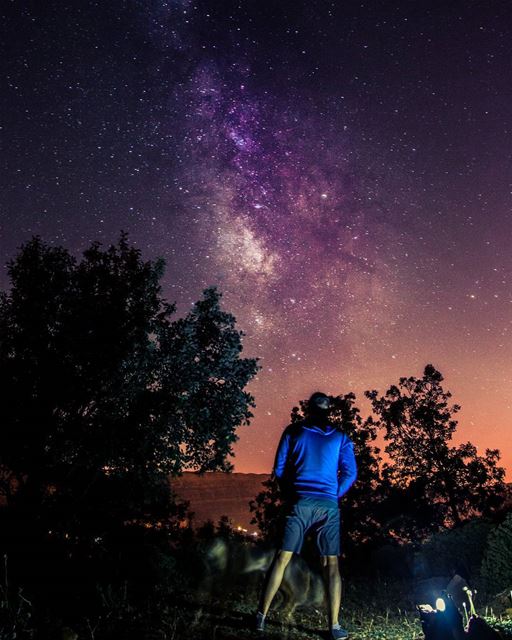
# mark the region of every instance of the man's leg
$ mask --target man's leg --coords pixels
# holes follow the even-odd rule
[[[285,570],[292,557],[293,551],[278,550],[272,564],[267,573],[265,580],[264,588],[261,596],[259,610],[265,617],[270,607],[272,601],[281,584]]]
[[[330,622],[330,632],[332,640],[340,640],[348,637],[348,632],[339,625],[339,613],[341,602],[341,579],[338,560],[340,552],[340,509],[335,507],[327,507],[324,516],[319,522],[317,534],[317,543],[321,558],[323,573],[328,599],[328,611]]]
[[[341,602],[341,580],[338,561],[338,556],[322,556],[321,558],[325,583],[328,597],[329,617],[331,627],[338,624],[338,619]]]
[[[265,619],[273,599],[281,584],[285,570],[291,559],[294,552],[299,553],[302,548],[304,533],[308,526],[307,519],[310,515],[308,510],[303,508],[300,502],[294,504],[292,510],[286,517],[286,523],[284,529],[283,538],[281,544],[281,549],[277,551],[272,564],[267,573],[259,605],[259,610],[256,615],[256,627],[258,631],[263,631],[265,624]]]

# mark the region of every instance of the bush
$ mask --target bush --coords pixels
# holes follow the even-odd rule
[[[494,528],[490,533],[487,542],[481,568],[482,577],[486,588],[489,593],[497,593],[505,589],[510,589],[512,586],[512,512],[510,512],[502,523]]]
[[[432,575],[440,575],[449,576],[457,573],[468,580],[478,579],[484,551],[488,535],[492,529],[492,525],[489,521],[482,519],[475,519],[455,528],[442,531],[431,536],[421,547],[421,554],[424,558],[426,574]]]

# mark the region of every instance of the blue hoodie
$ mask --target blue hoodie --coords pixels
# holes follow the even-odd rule
[[[357,477],[357,469],[352,440],[348,436],[329,424],[325,428],[301,422],[289,425],[284,431],[277,450],[273,472],[282,488],[290,485],[297,497],[308,497],[323,498],[337,504],[338,499],[346,493]]]

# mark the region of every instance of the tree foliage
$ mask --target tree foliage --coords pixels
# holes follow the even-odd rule
[[[0,295],[0,386],[6,399],[1,408],[0,450],[1,488],[12,520],[48,535],[100,546],[110,533],[131,523],[166,527],[173,516],[180,516],[170,498],[168,477],[189,470],[230,470],[230,457],[238,425],[249,424],[255,399],[243,389],[259,369],[256,358],[241,358],[243,332],[235,329],[235,317],[220,309],[220,294],[214,286],[203,290],[203,296],[183,319],[172,320],[176,307],[162,298],[160,281],[164,270],[164,260],[144,261],[139,250],[129,244],[126,234],[122,234],[117,244],[105,249],[95,242],[78,261],[65,248],[48,246],[35,236],[7,266],[12,288]]]
[[[426,575],[450,576],[457,573],[469,580],[473,580],[478,577],[483,556],[488,536],[493,527],[492,521],[482,518],[476,518],[451,529],[444,529],[432,535],[424,541],[420,548],[420,552],[426,562],[428,570]]]
[[[512,590],[512,512],[509,512],[502,523],[495,527],[489,534],[482,563],[482,575],[489,593],[497,593],[505,589]]]
[[[450,405],[451,394],[442,388],[443,376],[431,365],[427,365],[421,378],[400,378],[399,384],[391,386],[383,396],[379,396],[377,391],[366,392],[367,397],[371,400],[377,426],[383,429],[387,444],[385,451],[391,460],[383,466],[383,476],[397,500],[402,502],[403,517],[396,520],[395,535],[407,537],[414,523],[419,526],[413,534],[423,536],[429,529],[433,531],[444,526],[452,526],[477,515],[490,515],[500,506],[504,493],[504,469],[498,466],[499,451],[487,449],[484,456],[477,455],[476,448],[470,442],[456,446],[450,444],[457,425],[454,415],[461,409],[458,405]]]
[[[287,505],[286,501],[282,495],[279,485],[275,477],[272,474],[270,478],[262,483],[264,489],[258,493],[256,497],[249,503],[250,510],[253,514],[251,524],[257,525],[260,533],[260,539],[269,544],[277,544],[284,526]]]
[[[365,542],[375,537],[377,525],[375,520],[376,506],[381,499],[379,490],[380,482],[379,464],[380,460],[380,451],[374,444],[376,437],[376,430],[371,421],[363,421],[359,410],[355,404],[355,394],[349,393],[344,395],[330,396],[331,408],[329,415],[329,423],[348,434],[353,442],[358,468],[358,479],[343,499],[343,514],[344,528],[348,533],[352,542]],[[276,540],[283,523],[286,504],[286,496],[281,495],[276,479],[272,477],[264,483],[265,488],[251,503],[251,509],[254,513],[253,523],[257,525],[265,539]],[[307,407],[307,400],[303,400],[291,410],[291,424],[301,421],[305,418]]]
[[[328,420],[347,433],[354,442],[358,469],[358,480],[342,500],[344,548],[350,550],[355,545],[378,545],[387,542],[416,544],[438,531],[460,525],[478,516],[488,517],[496,513],[501,505],[505,491],[503,468],[499,466],[499,450],[487,449],[484,455],[478,455],[476,447],[469,442],[454,446],[451,441],[457,426],[455,416],[460,407],[450,403],[451,394],[442,388],[442,375],[431,365],[426,365],[422,378],[404,377],[381,397],[377,391],[367,391],[366,395],[372,403],[373,415],[364,420],[355,404],[355,396],[351,393],[330,398],[332,409]],[[250,505],[254,515],[253,523],[257,524],[264,538],[277,541],[284,520],[286,501],[273,477]],[[291,423],[304,419],[307,404],[305,400],[291,410]],[[379,429],[383,432],[388,460],[383,462],[375,443]]]

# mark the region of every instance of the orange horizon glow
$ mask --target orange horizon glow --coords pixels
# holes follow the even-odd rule
[[[299,400],[308,398],[310,393],[318,388],[332,395],[336,395],[354,391],[356,395],[356,404],[361,410],[363,418],[370,414],[369,401],[362,395],[365,389],[376,388],[382,393],[392,384],[397,383],[400,376],[407,375],[422,376],[422,366],[413,370],[394,366],[387,375],[381,372],[378,380],[375,376],[372,384],[362,388],[342,383],[337,390],[332,384],[318,384],[305,380],[299,381],[297,376],[283,380],[280,386],[265,385],[265,394],[262,389],[265,379],[260,371],[259,380],[253,382],[248,388],[257,400],[251,425],[238,428],[240,439],[235,446],[235,456],[233,460],[235,471],[246,473],[271,473],[274,456],[281,432],[289,422],[292,407],[299,404]],[[497,388],[490,395],[489,401],[485,403],[480,402],[481,396],[476,393],[479,381],[471,378],[464,370],[450,370],[447,366],[438,368],[444,376],[443,387],[452,393],[451,403],[461,405],[461,410],[455,415],[458,425],[452,441],[454,445],[469,441],[477,447],[479,456],[487,449],[500,449],[501,458],[499,464],[505,468],[507,482],[512,482],[512,438],[509,431],[512,415],[509,404],[512,400],[512,392],[505,399]],[[386,443],[380,435],[377,443],[383,450]],[[332,382],[332,376],[325,379]]]

